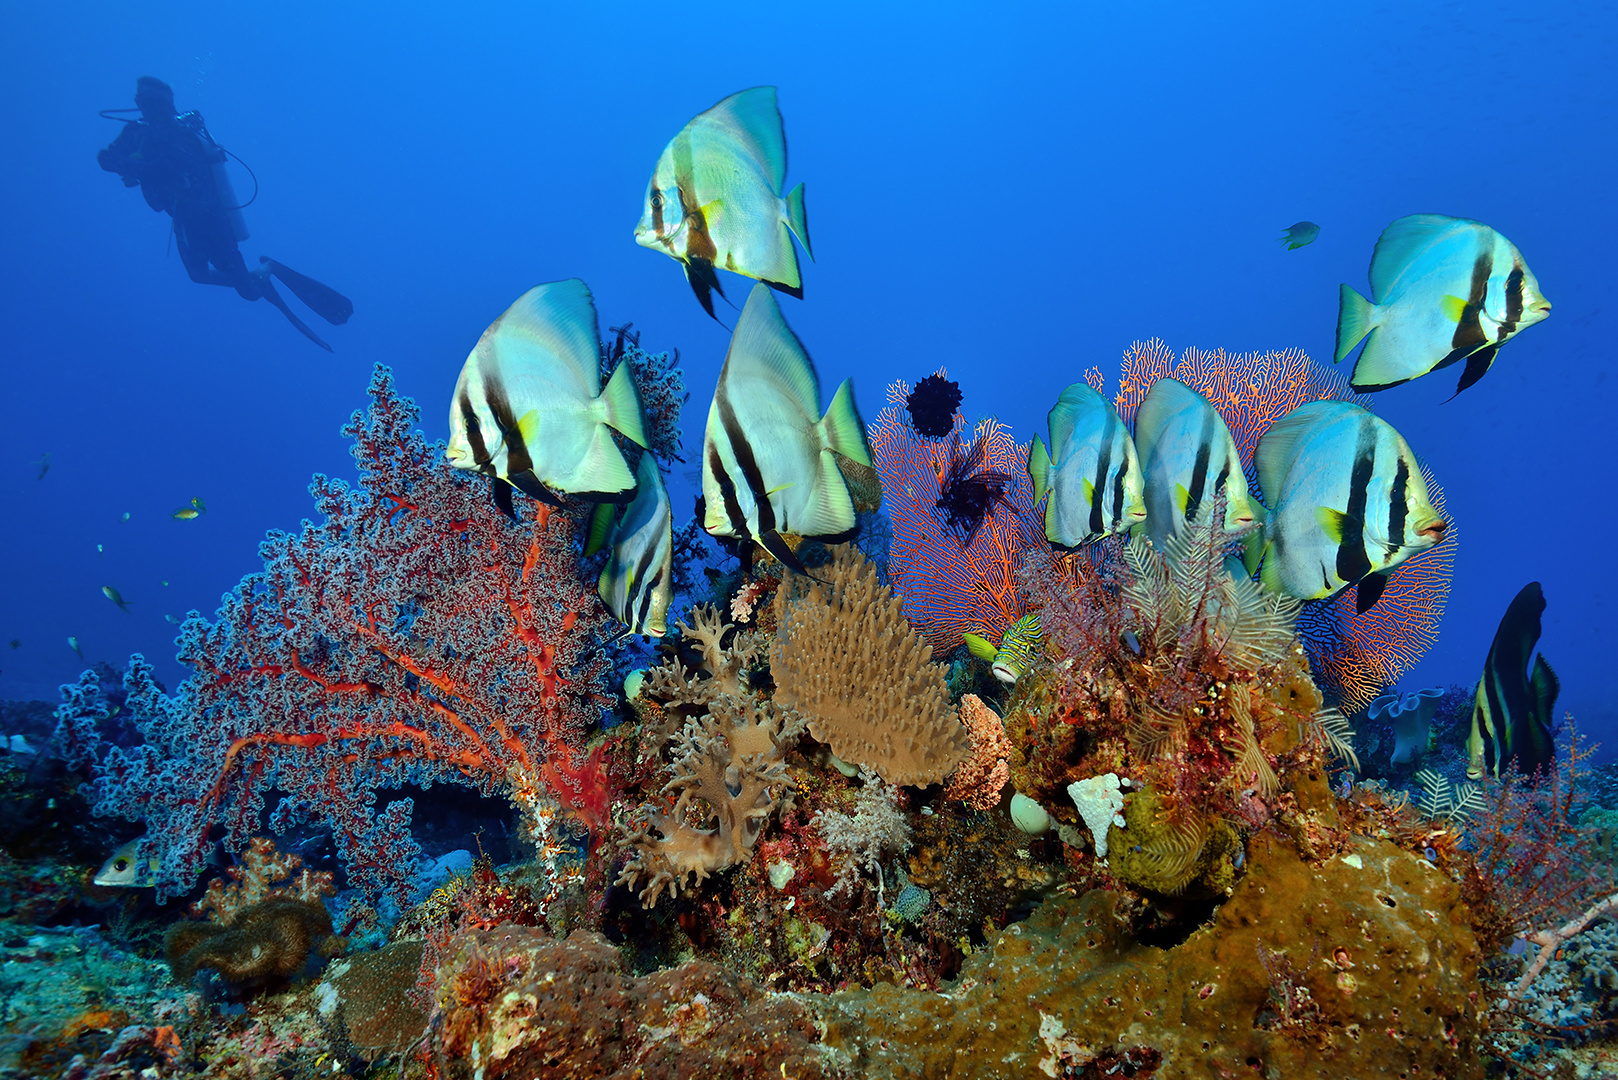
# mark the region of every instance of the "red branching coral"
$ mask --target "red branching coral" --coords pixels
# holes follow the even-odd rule
[[[1008,427],[989,419],[979,424],[969,445],[975,459],[981,450],[980,469],[1005,479],[979,527],[966,538],[938,504],[952,461],[962,458],[965,420],[957,413],[950,438],[935,442],[919,437],[906,418],[905,402],[911,388],[902,379],[888,388],[888,404],[869,427],[874,463],[881,477],[891,526],[888,572],[892,587],[904,598],[904,616],[941,654],[959,646],[968,631],[994,641],[1024,613],[1015,578],[1027,549],[1046,546],[1027,470],[1027,446],[1015,443]]]
[[[1446,604],[1459,531],[1452,527],[1440,543],[1396,568],[1378,604],[1356,617],[1352,591],[1331,601],[1306,605],[1297,625],[1318,676],[1335,693],[1344,712],[1363,707],[1417,662],[1434,640]],[[1343,375],[1317,364],[1299,349],[1240,354],[1189,348],[1180,358],[1159,339],[1134,343],[1122,359],[1116,405],[1125,422],[1132,423],[1135,410],[1158,378],[1173,377],[1199,391],[1219,410],[1237,445],[1253,491],[1257,494],[1253,458],[1259,439],[1274,420],[1313,400],[1345,400],[1370,408],[1370,399],[1353,393]],[[1444,515],[1443,494],[1430,472],[1423,470],[1437,512]],[[1093,387],[1101,384],[1086,374]]]
[[[193,615],[181,631],[180,659],[195,671],[173,699],[137,692],[144,745],[108,751],[97,766],[97,812],[149,821],[148,839],[163,858],[157,887],[170,895],[191,886],[207,852],[209,828],[222,823],[233,851],[259,832],[268,795],[280,793],[268,825],[277,833],[306,820],[331,829],[350,881],[370,895],[410,895],[419,849],[409,834],[410,798],[376,809],[378,790],[451,781],[506,795],[531,810],[548,792],[595,829],[605,823],[610,793],[597,755],[584,755],[584,740],[603,703],[607,661],[594,646],[612,632],[611,621],[579,573],[574,520],[540,505],[516,524],[497,511],[482,480],[455,472],[415,428],[417,407],[395,393],[390,372],[379,366],[370,386],[371,408],[346,426],[360,474],[358,487],[318,474],[310,485],[322,518],[294,535],[272,531],[260,548],[265,568],[242,579],[211,624]]]

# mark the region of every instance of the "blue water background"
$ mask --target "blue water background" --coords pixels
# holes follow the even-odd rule
[[[1360,287],[1380,228],[1413,211],[1472,216],[1496,226],[1521,248],[1556,309],[1506,348],[1484,381],[1446,405],[1458,368],[1380,395],[1376,404],[1440,477],[1462,540],[1442,638],[1405,685],[1473,683],[1501,612],[1522,583],[1539,578],[1549,601],[1542,647],[1564,679],[1563,703],[1596,735],[1618,743],[1611,681],[1614,410],[1610,333],[1615,304],[1614,118],[1618,16],[1611,4],[1294,4],[808,5],[8,4],[0,14],[0,79],[11,134],[0,182],[4,367],[0,374],[0,698],[47,697],[82,667],[65,642],[74,634],[91,660],[145,651],[171,686],[182,677],[164,615],[204,610],[257,562],[258,539],[309,514],[311,472],[352,473],[338,429],[363,395],[374,362],[391,364],[439,437],[457,370],[484,326],[531,284],[578,275],[593,287],[604,327],[632,320],[652,350],[679,347],[693,388],[685,448],[692,463],[728,334],[700,311],[674,262],[631,241],[647,178],[663,143],[690,117],[740,87],[778,84],[790,147],[789,184],[805,179],[817,262],[805,268],[805,300],[781,303],[819,366],[824,394],[851,373],[867,421],[883,406],[887,383],[945,367],[962,383],[969,415],[997,414],[1027,440],[1062,387],[1096,364],[1110,377],[1133,340],[1243,351],[1297,346],[1329,364],[1340,281]],[[338,350],[330,356],[304,340],[272,309],[187,280],[160,217],[94,161],[118,128],[96,110],[127,106],[138,74],[160,76],[260,178],[246,255],[268,254],[349,294],[357,311],[348,327],[315,326]],[[1274,239],[1300,218],[1322,224],[1316,244],[1286,253]],[[195,495],[211,512],[185,524],[168,515]],[[133,602],[126,615],[100,594],[107,583]],[[690,481],[675,478],[678,514],[689,513]],[[738,304],[751,282],[725,278]]]

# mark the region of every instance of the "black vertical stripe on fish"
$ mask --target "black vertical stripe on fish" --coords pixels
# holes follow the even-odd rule
[[[1452,337],[1452,352],[1439,366],[1449,363],[1487,343],[1488,339],[1481,326],[1480,315],[1484,308],[1488,282],[1493,266],[1492,252],[1483,252],[1477,257],[1473,267],[1469,294]]]
[[[1114,479],[1112,529],[1116,530],[1120,527],[1127,509],[1126,500],[1126,479],[1129,469],[1129,460],[1126,454]]]
[[[494,374],[480,372],[483,376],[484,399],[503,437],[506,451],[505,474],[510,479],[523,472],[532,474],[532,460],[503,386]]]
[[[1111,461],[1112,439],[1105,439],[1100,448],[1090,504],[1089,523],[1089,531],[1095,535],[1105,532],[1103,511],[1107,490],[1106,480]]]
[[[735,484],[728,475],[716,445],[709,445],[708,468],[719,487],[724,511],[734,534],[738,537],[749,537],[750,533],[745,514],[739,503]]]
[[[720,421],[733,455],[753,498],[757,520],[757,534],[749,534],[745,527],[742,534],[761,536],[775,531],[777,526],[774,511],[768,496],[768,491],[752,449],[725,394],[718,394],[715,399]]]
[[[480,425],[471,401],[469,389],[463,388],[459,401],[460,412],[474,463],[481,466],[490,463],[491,456],[483,439]]]
[[[1409,466],[1403,455],[1398,457],[1394,480],[1390,488],[1387,537],[1388,552],[1390,556],[1397,548],[1407,546],[1406,528],[1408,511],[1407,502],[1409,474]]]
[[[1188,489],[1186,504],[1184,508],[1184,518],[1187,523],[1194,521],[1204,496],[1212,448],[1212,418],[1206,418],[1200,438]]]
[[[1523,287],[1524,273],[1522,265],[1515,265],[1506,281],[1506,317],[1497,330],[1496,342],[1503,342],[1516,331],[1517,324],[1521,319],[1523,308]]]
[[[651,206],[653,217],[654,231],[659,240],[663,240],[665,235],[663,208],[664,197],[660,188],[656,187],[654,182],[651,199]],[[665,241],[665,247],[670,246]]]
[[[561,507],[562,501],[541,483],[531,469],[526,469],[520,472],[508,472],[506,479],[514,486],[530,497],[554,507]]]
[[[1374,473],[1376,430],[1370,417],[1362,421],[1349,486],[1349,499],[1343,517],[1336,561],[1337,577],[1346,582],[1356,582],[1372,569],[1364,548],[1364,518],[1370,482]]]
[[[637,633],[647,634],[647,620],[651,604],[653,600],[654,588],[647,584],[643,583],[640,589],[640,600],[633,613],[634,618],[630,625]]]

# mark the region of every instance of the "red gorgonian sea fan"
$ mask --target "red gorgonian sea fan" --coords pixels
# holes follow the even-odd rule
[[[868,428],[874,463],[880,476],[891,528],[888,569],[890,584],[903,599],[905,617],[941,654],[960,646],[967,631],[997,643],[1004,631],[1021,617],[1024,607],[1016,576],[1026,549],[1046,546],[1027,471],[1027,446],[1014,442],[1009,428],[991,419],[980,422],[967,440],[965,420],[957,411],[949,437],[937,442],[921,437],[909,423],[905,402],[912,389],[902,379],[888,387],[887,404]],[[1005,479],[975,532],[964,531],[939,504],[953,463],[982,454],[974,468]]]
[[[1335,691],[1344,712],[1361,708],[1413,666],[1434,641],[1447,599],[1459,535],[1452,523],[1443,540],[1395,569],[1378,604],[1356,617],[1352,590],[1334,600],[1306,604],[1297,626],[1319,676]],[[1313,400],[1342,400],[1371,408],[1372,399],[1353,393],[1344,375],[1315,363],[1300,349],[1241,354],[1188,348],[1180,358],[1159,339],[1134,343],[1123,356],[1115,404],[1126,423],[1132,424],[1136,409],[1156,380],[1169,375],[1198,391],[1219,410],[1238,448],[1253,493],[1259,496],[1253,458],[1260,438],[1274,420]],[[1447,518],[1442,490],[1426,467],[1422,468],[1435,509]],[[1086,378],[1100,391],[1099,373],[1093,371]]]
[[[511,798],[530,816],[558,801],[594,830],[605,825],[611,793],[598,756],[583,753],[587,733],[599,720],[609,665],[599,646],[617,627],[580,574],[574,522],[568,512],[522,501],[516,523],[495,509],[485,480],[450,468],[440,443],[428,443],[416,428],[417,408],[395,392],[391,373],[379,366],[370,386],[371,406],[346,426],[360,476],[357,487],[319,474],[310,485],[321,518],[293,534],[272,531],[260,546],[264,569],[246,576],[225,599],[213,623],[192,612],[181,630],[179,659],[194,672],[171,698],[156,690],[144,660],[132,660],[130,709],[145,741],[131,748],[98,746],[95,675],[69,689],[58,734],[79,760],[95,763],[95,813],[149,823],[142,858],[158,857],[158,896],[181,894],[192,886],[211,848],[210,829],[222,824],[228,849],[239,850],[267,824],[276,833],[306,822],[331,830],[350,883],[375,900],[384,894],[405,902],[414,888],[419,848],[409,832],[412,800],[398,797],[379,808],[380,793],[450,781]]]

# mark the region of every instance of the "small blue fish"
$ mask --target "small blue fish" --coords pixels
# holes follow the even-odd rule
[[[70,647],[79,658],[81,662],[87,662],[75,636],[69,636],[66,640]]]
[[[101,590],[108,599],[118,606],[121,611],[128,612],[130,602],[124,599],[116,588],[103,585]]]
[[[1283,236],[1279,238],[1279,242],[1286,245],[1286,250],[1294,250],[1311,243],[1317,238],[1320,231],[1320,226],[1312,222],[1306,221],[1300,221],[1288,227]]]

